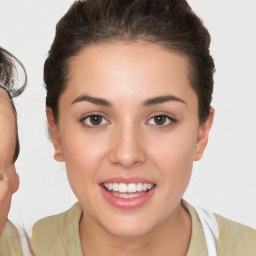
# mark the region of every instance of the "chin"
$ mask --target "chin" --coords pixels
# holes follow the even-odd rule
[[[125,226],[121,225],[117,227],[106,227],[105,229],[110,235],[121,238],[128,239],[133,239],[147,235],[151,230],[149,227],[145,227],[131,226]]]
[[[150,233],[154,228],[156,224],[152,219],[148,220],[144,218],[139,218],[128,216],[124,216],[120,218],[115,218],[110,220],[106,223],[100,223],[101,227],[108,233],[113,236],[121,238],[126,238],[130,239],[139,237],[144,236]]]

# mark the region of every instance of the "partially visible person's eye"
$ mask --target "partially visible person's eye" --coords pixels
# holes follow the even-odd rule
[[[173,118],[169,116],[165,115],[156,115],[149,119],[148,124],[152,125],[161,126],[167,126],[172,125],[176,123],[176,120]]]
[[[82,122],[85,126],[93,128],[96,127],[100,127],[100,126],[108,124],[108,121],[102,116],[97,114],[93,114],[88,116],[87,116],[81,119]]]

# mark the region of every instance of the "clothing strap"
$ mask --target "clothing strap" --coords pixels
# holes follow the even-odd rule
[[[33,256],[32,252],[31,252],[29,240],[30,240],[23,228],[19,227],[17,227],[20,240],[22,250],[23,254],[23,256]]]
[[[208,256],[217,256],[217,250],[215,240],[218,240],[219,236],[219,231],[218,224],[215,217],[211,211],[203,209],[199,207],[194,207],[198,215],[202,225],[206,241],[208,252]]]

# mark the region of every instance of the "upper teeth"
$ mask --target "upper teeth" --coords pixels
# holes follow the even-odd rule
[[[111,191],[112,190],[118,192],[116,191],[123,193],[133,193],[139,191],[146,191],[152,189],[154,185],[153,184],[149,184],[145,183],[144,184],[140,183],[137,184],[133,183],[128,184],[122,183],[104,183],[104,185],[107,189]]]

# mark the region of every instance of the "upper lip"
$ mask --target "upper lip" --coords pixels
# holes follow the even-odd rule
[[[155,184],[154,182],[144,178],[136,176],[134,177],[124,177],[120,176],[118,177],[114,177],[105,179],[99,184],[106,183],[122,183],[126,184],[135,183],[140,183]]]

